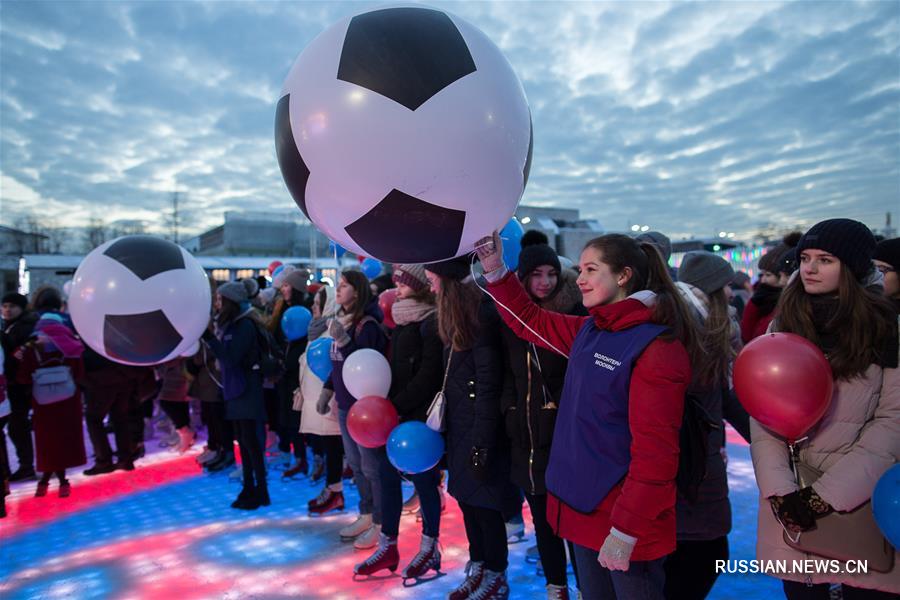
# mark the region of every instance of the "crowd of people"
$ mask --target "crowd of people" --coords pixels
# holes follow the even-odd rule
[[[498,234],[479,242],[476,255],[425,265],[392,265],[390,276],[371,281],[358,269],[343,270],[335,286],[313,281],[307,270],[286,265],[274,280],[210,281],[215,299],[210,323],[196,353],[152,368],[125,366],[105,359],[82,344],[64,310],[64,298],[55,288],[41,288],[30,297],[8,293],[2,300],[5,394],[0,435],[7,429],[20,466],[10,474],[6,440],[0,439],[4,485],[37,479],[36,496],[45,496],[55,475],[61,498],[71,493],[66,471],[87,463],[82,422],[86,424],[95,457],[85,476],[133,469],[155,424],[165,419],[173,430],[163,441],[182,453],[196,443],[197,421],[207,428],[207,446],[197,460],[211,473],[230,470],[244,483],[232,507],[252,511],[271,504],[266,478],[273,472],[323,485],[306,510],[317,515],[345,509],[344,480],[350,475],[359,493],[358,518],[340,531],[341,539],[371,553],[354,568],[356,578],[399,569],[404,579],[426,578],[441,568],[440,528],[445,488],[462,510],[469,562],[450,600],[507,599],[508,536],[520,526],[523,501],[530,509],[548,598],[607,599],[706,598],[718,577],[716,562],[727,559],[731,516],[726,470],[725,421],[749,443],[760,493],[758,559],[809,557],[786,543],[783,534],[808,531],[829,514],[854,510],[868,501],[879,477],[900,459],[900,389],[898,351],[900,239],[878,240],[863,223],[834,218],[788,236],[761,257],[755,281],[710,251],[687,252],[677,270],[670,266],[671,244],[663,233],[600,236],[586,244],[575,267],[567,267],[541,232],[526,232],[515,271],[506,267]],[[743,345],[768,332],[795,332],[823,350],[835,377],[830,409],[791,455],[786,441],[748,415],[732,387],[732,366]],[[341,377],[344,360],[361,348],[385,354],[393,374],[388,397],[402,421],[425,421],[436,394],[444,394],[446,454],[438,465],[418,474],[399,472],[383,448],[363,447],[348,431],[348,413],[356,400]],[[846,600],[890,598],[900,593],[900,567],[861,574],[779,574],[788,599],[828,599],[837,584]],[[403,561],[397,546],[402,513],[417,511],[422,524],[419,552]],[[279,324],[286,310],[303,305],[313,313],[306,336],[288,340]],[[306,360],[308,344],[330,337],[331,375],[320,378]],[[812,485],[800,485],[790,466],[797,457],[823,473]],[[396,286],[396,299],[385,316],[379,305],[379,293]],[[412,482],[415,494],[403,502],[402,481]]]

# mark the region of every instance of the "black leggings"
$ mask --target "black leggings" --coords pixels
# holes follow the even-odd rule
[[[501,511],[474,506],[459,501],[463,516],[469,547],[470,560],[474,562],[483,562],[486,569],[496,572],[505,571],[508,565],[508,549],[505,524]]]
[[[826,583],[810,585],[804,583],[784,580],[783,585],[786,600],[830,600],[829,584]],[[844,584],[840,586],[843,600],[896,600],[899,595],[888,592],[852,587]]]
[[[703,600],[710,592],[718,576],[715,566],[717,560],[727,560],[729,556],[729,549],[727,535],[716,539],[700,541],[677,541],[676,550],[666,558],[664,565],[665,575],[665,596],[667,600]]]
[[[566,542],[554,533],[547,519],[546,513],[547,499],[546,494],[538,495],[525,494],[532,516],[539,555],[544,572],[546,583],[561,586],[567,586],[567,568],[566,544],[572,546],[572,542]],[[574,547],[570,547],[570,553],[573,558],[573,569],[574,567]]]
[[[245,487],[266,487],[266,471],[263,452],[265,436],[265,422],[251,419],[234,420],[241,456],[243,475],[243,482]]]
[[[320,443],[325,455],[326,486],[336,484],[342,481],[343,465],[343,447],[341,435],[324,435],[319,437]]]
[[[174,401],[160,400],[160,405],[163,410],[172,421],[176,429],[180,429],[189,425],[190,421],[189,412],[189,403],[186,401]]]

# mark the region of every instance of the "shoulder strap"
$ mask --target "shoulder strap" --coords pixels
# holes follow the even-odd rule
[[[441,388],[441,392],[443,393],[446,387],[446,383],[448,378],[449,371],[452,360],[453,352],[452,347],[449,353],[446,367]]]

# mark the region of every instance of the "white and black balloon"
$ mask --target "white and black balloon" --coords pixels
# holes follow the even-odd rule
[[[176,244],[153,236],[136,235],[121,237],[105,243],[91,251],[82,261],[75,273],[68,303],[74,326],[84,341],[97,352],[113,361],[131,365],[152,365],[161,363],[184,354],[194,346],[207,326],[210,316],[211,294],[207,276],[199,262],[188,252]]]
[[[296,60],[285,81],[276,112],[275,136],[278,161],[288,189],[303,213],[330,238],[351,251],[394,263],[423,263],[449,259],[472,251],[475,241],[506,224],[513,215],[527,183],[531,162],[533,137],[530,111],[522,84],[497,46],[474,26],[449,13],[424,7],[398,7],[370,11],[342,20],[316,37]]]

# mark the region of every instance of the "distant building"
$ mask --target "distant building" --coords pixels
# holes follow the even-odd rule
[[[538,230],[546,234],[550,243],[560,255],[577,260],[584,246],[588,241],[605,233],[605,229],[598,220],[590,219],[581,219],[578,209],[543,207],[520,205],[516,212],[516,216],[526,231],[531,229]]]
[[[277,260],[285,264],[290,264],[312,270],[315,265],[315,278],[328,277],[334,281],[338,267],[333,258],[319,258],[314,262],[308,257],[274,256],[196,256],[204,270],[214,279],[223,282],[246,278],[255,278],[261,275],[268,275],[268,265]],[[85,255],[63,255],[37,254],[14,257],[18,277],[7,291],[17,291],[28,294],[45,285],[50,285],[62,290],[65,283],[73,278],[75,272]]]
[[[219,255],[232,256],[325,256],[328,252],[328,238],[307,221],[302,218],[298,212],[226,211],[223,224],[184,242],[185,248],[199,256]]]

